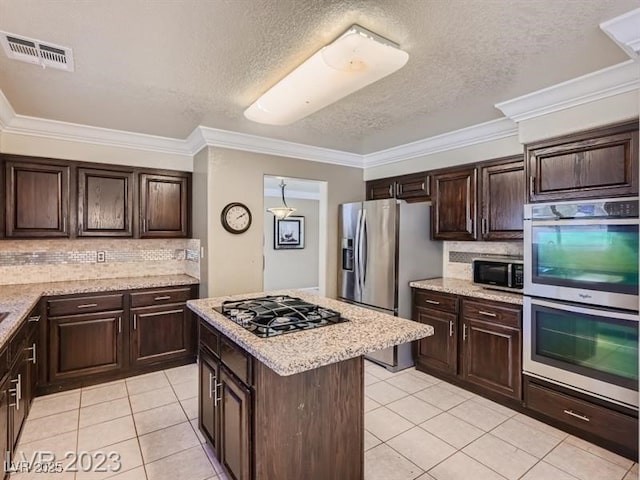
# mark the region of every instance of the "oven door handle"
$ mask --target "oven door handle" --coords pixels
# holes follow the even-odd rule
[[[640,322],[640,316],[637,314],[630,314],[607,309],[592,308],[580,306],[573,304],[564,304],[564,303],[548,301],[525,297],[525,301],[531,302],[530,304],[568,312],[611,318]]]
[[[636,218],[637,219],[628,218],[624,219],[598,218],[558,218],[554,220],[538,220],[534,219],[530,220],[525,220],[525,222],[529,222],[533,227],[542,226],[574,225],[578,226],[583,225],[636,225],[640,224],[640,220]]]

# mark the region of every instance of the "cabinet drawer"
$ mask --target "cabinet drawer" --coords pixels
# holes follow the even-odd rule
[[[505,304],[483,302],[464,299],[462,303],[463,305],[462,310],[464,318],[471,318],[498,323],[516,328],[521,328],[521,308],[517,307],[513,307]]]
[[[123,294],[112,294],[108,295],[90,296],[49,300],[47,302],[47,306],[48,316],[53,317],[67,315],[81,314],[123,309]]]
[[[223,363],[242,381],[248,385],[251,385],[250,366],[250,362],[251,360],[248,354],[228,339],[222,337],[220,341],[220,357]]]
[[[443,293],[416,289],[414,296],[414,306],[419,307],[427,307],[454,313],[458,312],[458,300],[455,296]]]
[[[191,287],[180,287],[182,288],[163,289],[133,293],[130,294],[131,298],[131,307],[151,306],[164,304],[185,302],[191,298]]]
[[[199,335],[200,343],[206,347],[212,352],[219,356],[220,355],[219,348],[219,342],[220,336],[218,332],[203,321],[201,320],[199,323]]]
[[[529,382],[525,396],[527,407],[562,422],[618,444],[625,443],[632,445],[638,445],[638,423],[637,419],[589,402],[575,398]]]

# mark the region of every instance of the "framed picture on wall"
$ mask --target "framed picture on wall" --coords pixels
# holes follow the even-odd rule
[[[304,216],[292,216],[281,220],[274,217],[274,249],[300,249],[304,248]]]

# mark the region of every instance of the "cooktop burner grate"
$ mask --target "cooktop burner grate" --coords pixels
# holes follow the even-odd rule
[[[231,320],[247,329],[256,335],[265,338],[293,332],[317,328],[347,321],[340,316],[339,312],[307,302],[299,298],[284,295],[282,296],[270,296],[232,301],[225,301],[220,307],[214,308]]]

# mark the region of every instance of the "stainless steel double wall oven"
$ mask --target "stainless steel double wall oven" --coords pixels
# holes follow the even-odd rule
[[[524,280],[523,370],[525,374],[547,380],[628,407],[638,409],[638,262],[639,230],[637,197],[578,202],[562,202],[525,205]]]

